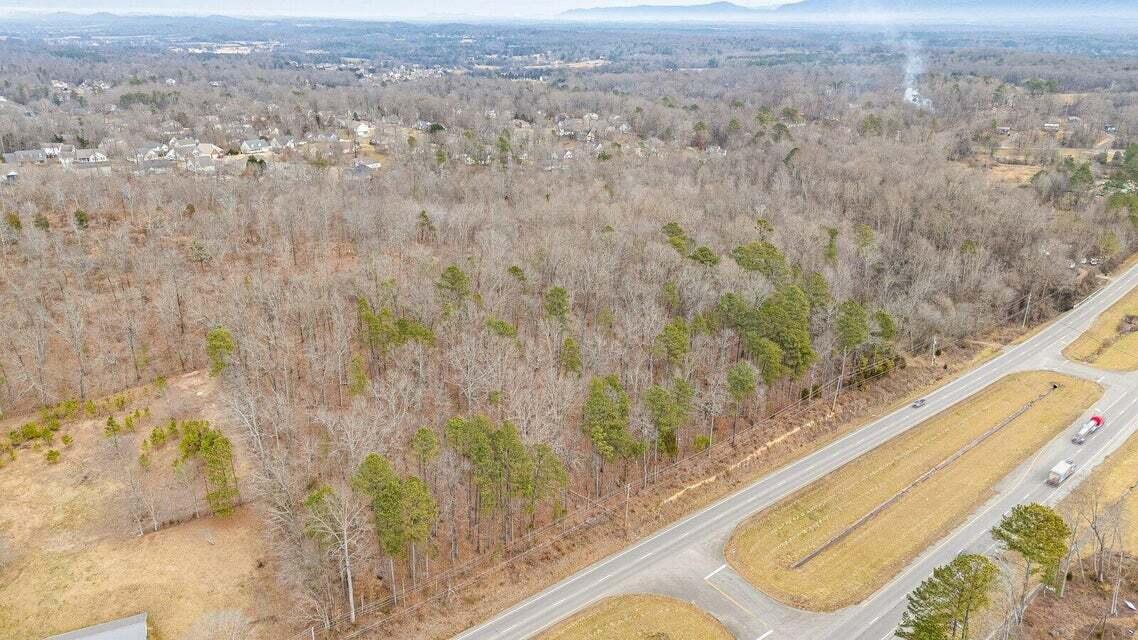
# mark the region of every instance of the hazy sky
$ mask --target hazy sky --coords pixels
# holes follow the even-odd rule
[[[637,4],[697,4],[713,0],[407,0],[276,0],[272,2],[261,0],[0,0],[0,11],[71,11],[83,13],[102,11],[172,15],[187,14],[214,14],[236,16],[261,15],[373,18],[424,18],[444,16],[541,18],[554,16],[568,9],[598,6],[621,6]],[[785,3],[787,0],[741,0],[736,3],[748,6],[760,6]]]

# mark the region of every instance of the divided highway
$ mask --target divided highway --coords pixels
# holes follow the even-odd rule
[[[904,607],[904,596],[938,566],[965,549],[984,551],[992,545],[986,533],[1014,504],[1036,501],[1053,504],[1086,476],[1088,471],[1138,428],[1138,373],[1108,373],[1065,360],[1060,351],[1090,326],[1097,316],[1138,284],[1137,264],[1122,273],[1077,306],[1028,339],[932,392],[924,408],[901,408],[780,469],[712,505],[604,559],[485,622],[456,636],[457,640],[528,638],[603,597],[622,593],[655,592],[690,601],[716,617],[740,640],[778,640],[788,638],[885,640],[890,638]],[[1068,428],[996,486],[997,495],[970,516],[965,523],[922,554],[887,585],[863,603],[826,615],[789,608],[757,591],[724,564],[723,549],[735,527],[747,518],[1008,374],[1042,368],[1098,381],[1104,388],[1103,397],[1091,411],[1105,415],[1108,425],[1081,446],[1070,443],[1072,430]],[[1073,458],[1080,464],[1075,476],[1057,488],[1044,484],[1048,469],[1061,459]]]

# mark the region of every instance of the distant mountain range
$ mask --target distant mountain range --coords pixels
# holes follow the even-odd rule
[[[1099,15],[1122,10],[1132,14],[1136,11],[1135,0],[1032,0],[1028,2],[1024,0],[804,0],[791,4],[786,4],[779,8],[779,13],[815,13],[819,12],[836,13],[867,13],[936,14],[971,12],[1019,12],[1024,14],[1055,13],[1071,14],[1088,12]]]
[[[719,1],[705,4],[685,5],[645,5],[586,8],[569,10],[563,13],[564,17],[575,18],[620,20],[656,20],[699,19],[745,19],[753,17],[757,14],[770,14],[772,8],[759,9],[746,7],[726,1]]]
[[[566,11],[561,16],[572,19],[627,21],[662,21],[695,20],[724,22],[817,17],[866,17],[886,15],[905,17],[951,18],[958,17],[974,21],[989,15],[1031,21],[1053,15],[1113,18],[1121,14],[1132,18],[1138,14],[1138,0],[981,0],[800,0],[779,6],[749,7],[726,1],[686,5],[641,5],[583,8]]]

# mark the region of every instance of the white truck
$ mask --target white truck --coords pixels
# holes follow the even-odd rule
[[[1050,470],[1047,481],[1048,485],[1058,486],[1073,474],[1076,468],[1075,461],[1068,459],[1058,463]]]
[[[1073,437],[1071,441],[1076,444],[1084,444],[1089,436],[1099,430],[1105,422],[1100,415],[1094,415],[1084,423]]]

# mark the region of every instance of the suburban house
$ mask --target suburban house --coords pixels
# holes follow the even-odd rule
[[[109,162],[109,157],[97,149],[79,149],[75,151],[74,160],[74,164],[92,164],[105,163]]]
[[[414,129],[430,133],[433,133],[446,131],[446,127],[440,123],[423,120],[417,120],[413,126]]]
[[[167,145],[171,150],[188,149],[196,146],[198,143],[197,139],[190,137],[178,137],[176,136],[171,138]]]
[[[160,159],[169,159],[170,148],[165,144],[159,143],[149,143],[136,149],[132,159],[135,162],[142,162]]]
[[[5,174],[4,179],[4,184],[15,184],[18,180],[18,173],[14,171],[10,171]]]
[[[334,143],[339,141],[339,137],[334,133],[311,133],[306,135],[306,140],[313,143]]]
[[[304,142],[297,141],[293,136],[278,136],[271,139],[270,146],[274,151],[279,151],[294,150]]]
[[[249,155],[256,155],[266,153],[271,150],[271,146],[267,141],[257,138],[243,141],[240,146],[241,153]]]
[[[46,143],[40,146],[48,159],[57,159],[61,156],[74,153],[74,146],[69,144],[59,143]]]
[[[134,616],[111,621],[49,637],[47,640],[148,640],[147,613],[141,613]]]
[[[1060,131],[1061,127],[1060,123],[1045,123],[1042,127],[1044,131],[1054,133]]]
[[[6,164],[44,164],[47,160],[47,156],[42,149],[32,149],[30,150],[21,150],[2,154]]]
[[[168,157],[172,156],[175,159],[182,162],[187,162],[192,158],[201,157],[214,158],[224,156],[224,150],[210,143],[200,143],[195,140],[193,144],[185,145],[181,145],[173,148]]]
[[[364,179],[372,177],[381,167],[381,163],[377,162],[367,162],[360,160],[356,160],[349,171],[346,177],[353,178]]]
[[[372,132],[372,126],[370,123],[363,121],[357,121],[352,124],[353,131],[356,136],[362,138],[370,137]]]
[[[103,175],[110,174],[111,164],[107,155],[98,149],[77,149],[74,154],[74,158],[68,162],[63,162],[64,166],[74,170]]]

